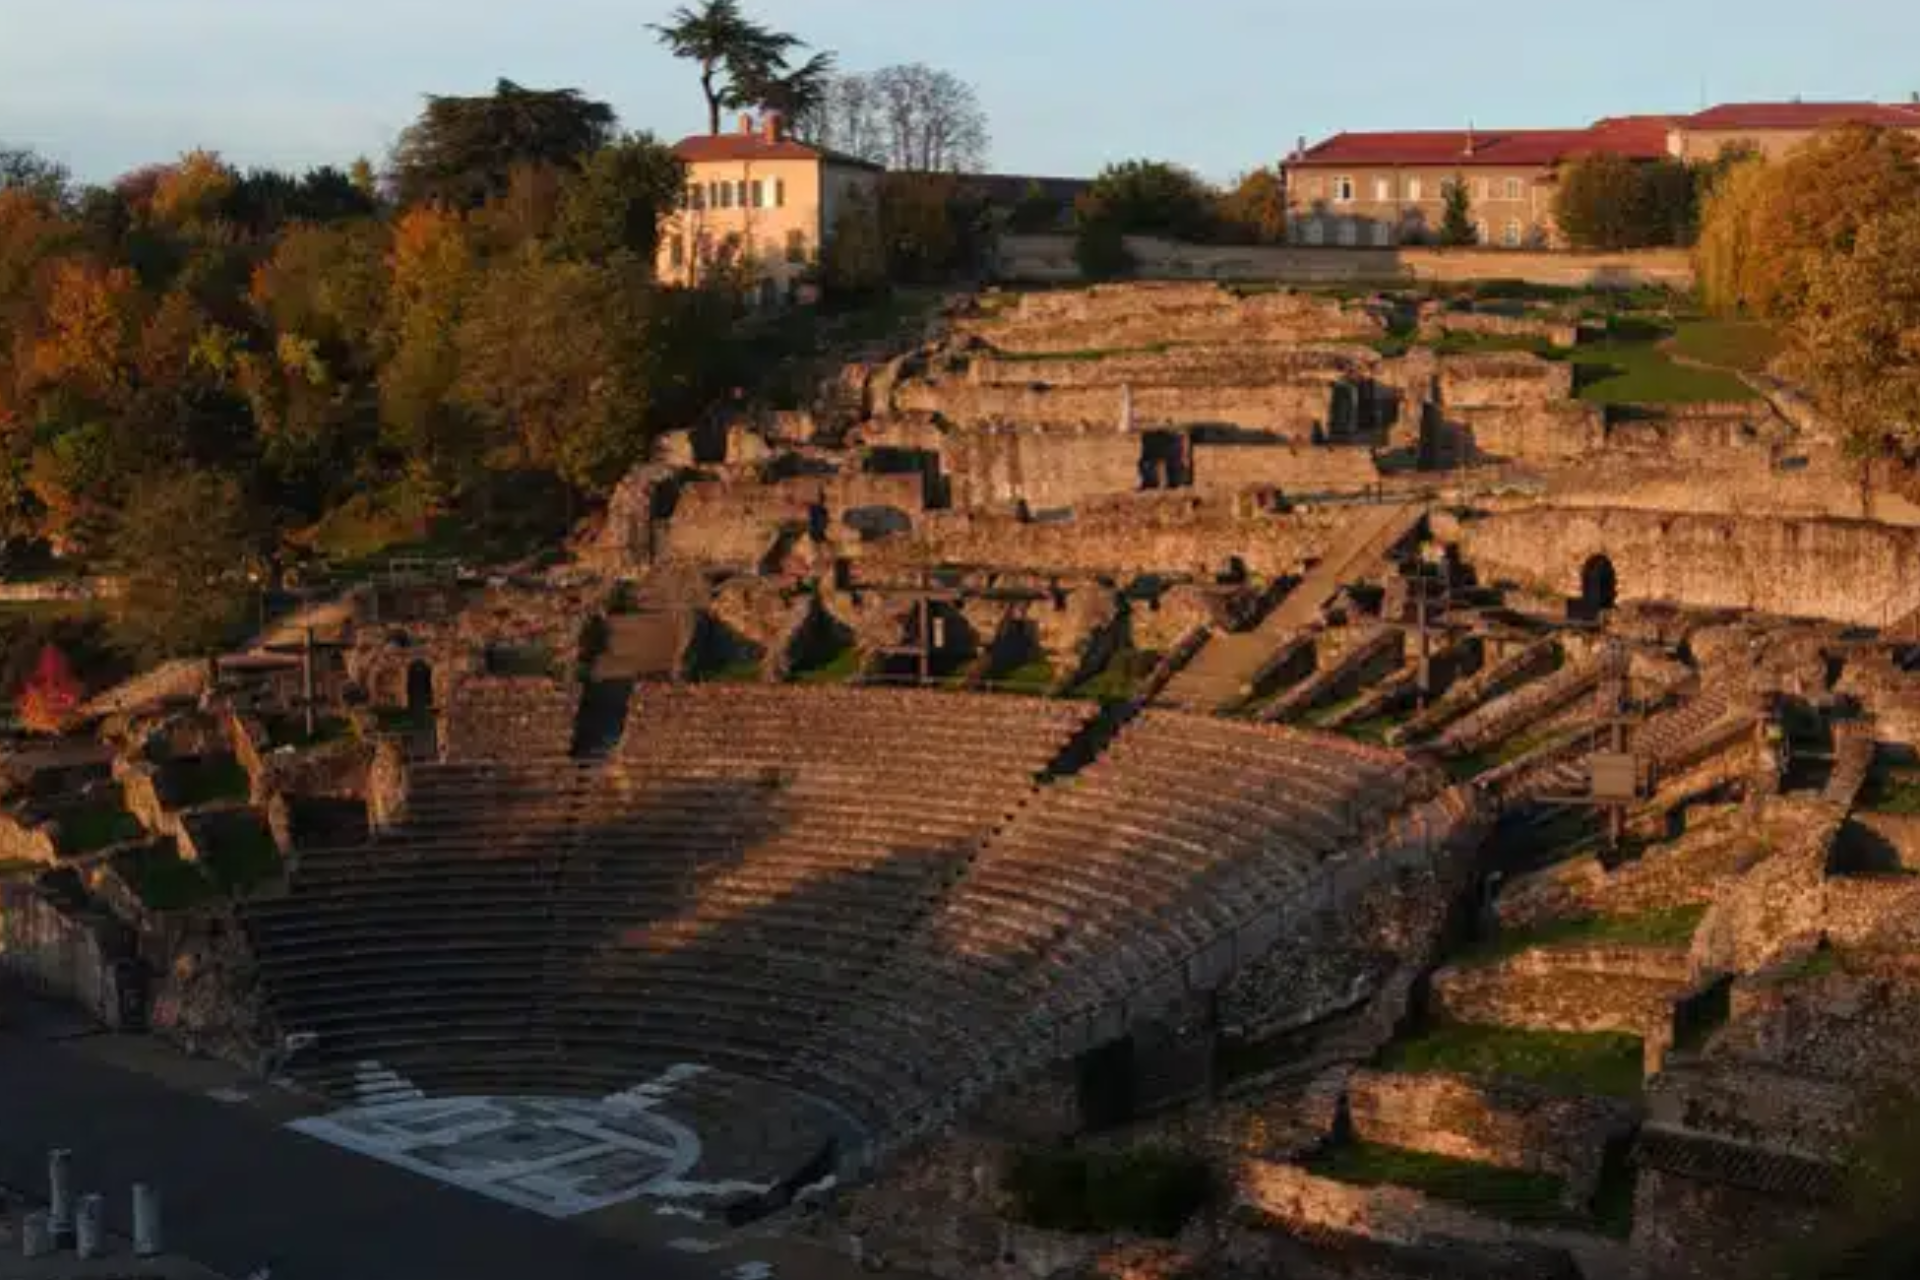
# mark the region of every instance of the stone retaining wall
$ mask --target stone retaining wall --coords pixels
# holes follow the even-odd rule
[[[1608,1144],[1630,1132],[1637,1121],[1632,1106],[1605,1098],[1560,1096],[1516,1082],[1485,1080],[1443,1073],[1407,1074],[1362,1070],[1352,1073],[1347,1088],[1348,1111],[1355,1137],[1371,1142],[1559,1177],[1565,1181],[1565,1201],[1571,1208],[1586,1205],[1596,1190]]]
[[[1597,856],[1575,858],[1510,882],[1501,893],[1497,908],[1503,928],[1522,928],[1599,914],[1633,914],[1680,906],[1711,904],[1722,888],[1766,855],[1761,836],[1719,825],[1655,849],[1609,872]]]
[[[1845,1082],[1770,1068],[1751,1061],[1708,1060],[1671,1065],[1649,1085],[1648,1120],[1677,1127],[1707,1132],[1737,1141],[1785,1149],[1820,1160],[1841,1161],[1848,1155],[1859,1134],[1862,1119],[1857,1092]]]
[[[1132,575],[1160,572],[1211,575],[1237,556],[1251,573],[1279,578],[1298,571],[1303,563],[1324,553],[1351,512],[1244,515],[1238,505],[1211,498],[1174,494],[1152,494],[1076,508],[1071,519],[1035,523],[982,511],[929,514],[912,538],[860,549],[862,562],[907,567],[930,563],[998,566],[1011,571]]]
[[[1920,605],[1920,580],[1910,570],[1920,559],[1920,531],[1847,521],[1720,517],[1595,508],[1578,510],[1541,507],[1498,514],[1468,524],[1461,533],[1465,555],[1487,581],[1511,580],[1570,597],[1581,595],[1583,570],[1595,557],[1605,557],[1613,567],[1620,602],[1664,601],[1696,608],[1733,608],[1790,616],[1818,617],[1865,625],[1882,625]]]
[[[1486,1025],[1506,1025],[1575,1032],[1618,1031],[1657,1041],[1671,1035],[1675,1000],[1691,985],[1693,974],[1686,951],[1676,948],[1562,947],[1530,950],[1497,963],[1447,967],[1433,977],[1432,994],[1435,1011],[1458,1021]]]

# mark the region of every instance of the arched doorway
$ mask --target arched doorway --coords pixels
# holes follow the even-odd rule
[[[1610,559],[1604,555],[1594,555],[1584,563],[1581,573],[1581,594],[1577,605],[1578,615],[1582,620],[1594,620],[1616,606],[1618,587],[1616,571]]]

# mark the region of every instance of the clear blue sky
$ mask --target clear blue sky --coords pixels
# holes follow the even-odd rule
[[[920,59],[974,82],[993,118],[995,169],[1075,176],[1132,156],[1178,159],[1217,180],[1279,157],[1299,134],[1315,138],[1343,129],[1580,124],[1603,114],[1691,110],[1701,102],[1791,98],[1904,99],[1920,88],[1920,5],[1913,0],[1630,0],[1564,5],[1489,0],[1477,5],[1403,0],[747,0],[751,11],[839,54],[850,70]],[[663,0],[0,0],[0,141],[45,150],[93,180],[204,145],[239,163],[302,166],[382,154],[428,93],[485,92],[500,75],[537,87],[573,86],[614,104],[625,125],[676,137],[704,126],[694,75],[660,51],[644,27],[672,7]]]

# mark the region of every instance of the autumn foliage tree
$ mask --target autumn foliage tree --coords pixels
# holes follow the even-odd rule
[[[71,725],[80,708],[84,692],[65,655],[55,645],[42,646],[36,666],[17,699],[17,715],[22,726],[33,732],[47,734],[60,733]]]

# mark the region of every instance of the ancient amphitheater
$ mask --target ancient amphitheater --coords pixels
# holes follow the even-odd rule
[[[347,1148],[561,1217],[651,1197],[725,1225],[810,1240],[859,1266],[947,1276],[1739,1276],[1834,1227],[1862,1139],[1919,1061],[1913,744],[1920,739],[1920,516],[1897,476],[1861,469],[1787,386],[1756,376],[1725,402],[1606,404],[1584,395],[1574,350],[1597,337],[1576,303],[1441,308],[1429,301],[1142,285],[955,300],[919,346],[848,365],[806,410],[720,419],[662,443],[566,566],[541,573],[392,577],[357,590],[307,655],[242,654],[102,719],[97,744],[16,756],[3,853],[48,865],[3,889],[9,960],[103,1011],[323,1098],[296,1127]],[[1166,1241],[1043,1204],[1030,1172],[1050,1160],[1094,1181],[1147,1151],[1212,1188]],[[334,730],[296,729],[308,678]],[[86,840],[104,809],[127,819],[114,839]]]

